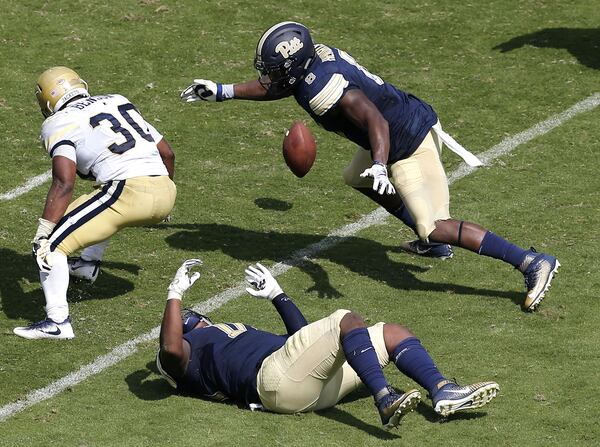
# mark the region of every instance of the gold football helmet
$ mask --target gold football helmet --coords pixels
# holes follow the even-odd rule
[[[61,66],[56,66],[45,71],[38,77],[36,88],[36,94],[40,107],[42,113],[46,118],[58,111],[69,100],[77,96],[89,96],[87,83],[73,70],[69,68]]]

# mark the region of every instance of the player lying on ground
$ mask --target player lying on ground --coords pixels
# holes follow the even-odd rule
[[[274,25],[264,32],[257,45],[254,64],[260,75],[259,79],[237,84],[221,84],[208,80],[198,79],[181,93],[183,101],[222,101],[230,99],[273,100],[293,96],[300,106],[323,128],[344,136],[359,147],[343,175],[345,183],[372,199],[411,228],[420,239],[400,244],[404,250],[421,255],[445,259],[454,255],[450,244],[509,263],[524,274],[527,292],[522,308],[531,312],[538,306],[560,264],[554,256],[523,249],[475,223],[454,219],[450,217],[448,181],[440,157],[443,142],[473,166],[482,163],[442,130],[437,115],[431,106],[413,95],[402,91],[366,69],[345,51],[321,44],[314,44],[309,31],[304,25],[294,22],[283,22]]]
[[[52,182],[33,242],[33,253],[40,270],[40,279],[45,298],[47,318],[30,326],[14,328],[14,333],[27,339],[44,338],[68,339],[75,337],[70,319],[67,298],[70,272],[93,281],[98,273],[98,266],[109,237],[125,227],[157,223],[169,214],[175,202],[176,188],[172,180],[174,172],[174,155],[169,144],[157,130],[143,118],[133,104],[126,97],[116,94],[90,96],[87,84],[77,73],[66,67],[53,67],[41,74],[37,81],[36,94],[45,120],[42,126],[41,139],[52,160]],[[76,174],[95,180],[96,191],[82,196],[71,203]],[[86,247],[81,257],[69,262],[66,256]]]
[[[363,383],[373,396],[383,425],[388,429],[397,426],[404,415],[415,408],[422,396],[417,389],[398,394],[384,377],[382,368],[392,361],[402,373],[414,380],[428,391],[435,411],[444,416],[463,410],[481,407],[494,398],[499,388],[495,382],[483,382],[461,387],[442,375],[421,343],[406,327],[393,323],[379,323],[367,328],[362,316],[348,310],[338,310],[321,320],[308,324],[301,312],[283,291],[268,269],[259,264],[246,268],[246,279],[251,286],[246,289],[251,295],[271,301],[284,322],[287,335],[275,335],[242,323],[214,323],[207,317],[188,310],[182,314],[181,302],[184,294],[200,276],[199,272],[191,273],[190,269],[202,261],[192,258],[182,264],[169,287],[166,306],[161,328],[157,365],[160,372],[181,393],[219,400],[229,399],[250,406],[259,405],[272,412],[289,413],[313,411],[331,407]]]

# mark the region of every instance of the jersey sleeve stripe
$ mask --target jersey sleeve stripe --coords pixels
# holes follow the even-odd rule
[[[337,103],[344,93],[344,89],[349,85],[348,81],[344,78],[342,74],[335,73],[319,93],[315,97],[310,100],[309,104],[314,113],[320,116],[324,114],[329,110]]]
[[[53,145],[49,152],[50,157],[52,158],[54,154],[55,150],[61,146],[70,146],[74,148],[76,148],[76,144],[69,140],[61,140],[59,141]]]

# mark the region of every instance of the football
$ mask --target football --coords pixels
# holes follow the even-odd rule
[[[297,177],[303,177],[309,172],[316,158],[316,141],[310,130],[301,122],[298,121],[293,123],[290,129],[286,131],[283,141],[283,156],[288,167]]]

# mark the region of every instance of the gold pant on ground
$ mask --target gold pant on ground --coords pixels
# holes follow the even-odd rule
[[[56,250],[68,255],[80,249],[105,240],[120,230],[126,227],[157,223],[164,219],[171,211],[175,202],[176,194],[176,186],[168,176],[145,176],[132,178],[121,181],[114,181],[100,187],[96,191],[79,197],[69,205],[67,211],[51,235],[50,242],[55,244]]]
[[[425,241],[434,229],[436,220],[445,220],[450,218],[449,207],[449,191],[447,178],[440,158],[442,143],[434,132],[430,131],[419,147],[409,158],[398,161],[388,166],[392,183],[408,210],[416,225],[416,229],[420,238]],[[359,147],[350,164],[344,171],[343,176],[347,185],[357,188],[371,188],[373,184],[373,178],[361,178],[360,174],[366,169],[371,167],[373,163],[370,152]]]
[[[340,322],[349,310],[338,310],[330,316],[303,327],[288,339],[282,347],[264,360],[257,376],[257,390],[263,406],[270,411],[281,413],[290,413],[312,411],[328,408],[333,406],[346,395],[361,385],[359,377],[345,360],[340,338]],[[379,362],[382,367],[389,363],[389,356],[386,349],[383,334],[383,323],[378,323],[368,328],[371,340],[376,351]]]

